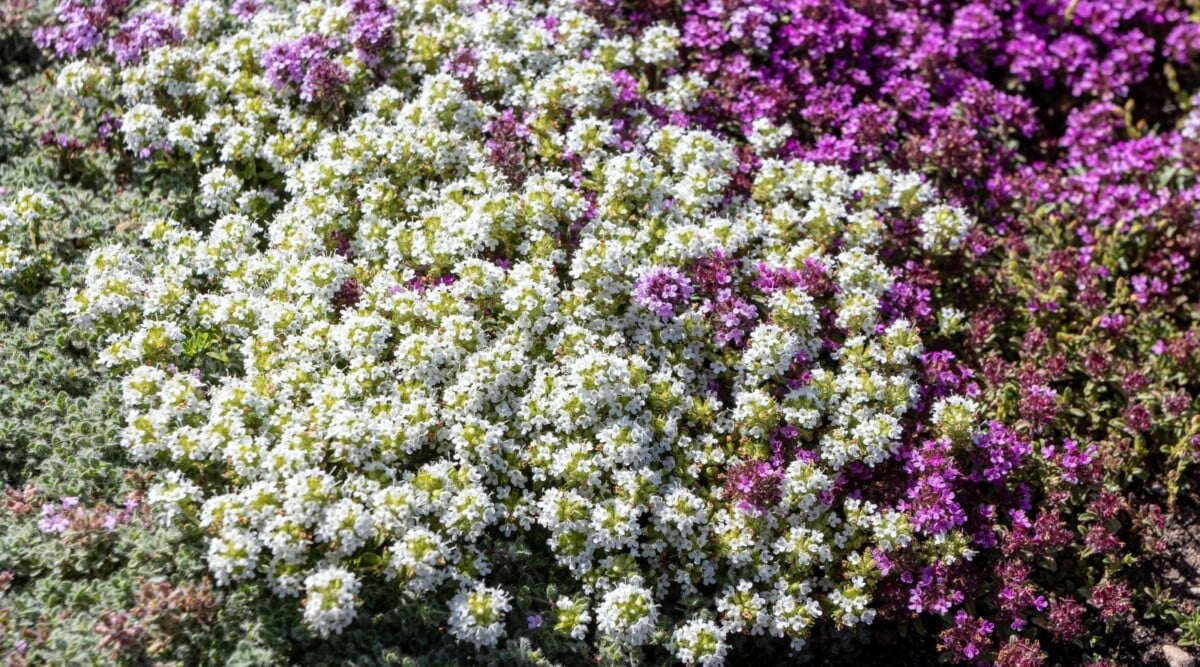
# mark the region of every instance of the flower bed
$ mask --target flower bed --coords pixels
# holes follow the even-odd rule
[[[201,533],[214,583],[289,598],[312,632],[328,640],[361,624],[379,599],[432,605],[429,617],[464,654],[544,653],[554,660],[627,656],[713,665],[853,635],[869,625],[933,630],[950,661],[1021,665],[1098,656],[1136,607],[1134,565],[1160,545],[1163,516],[1189,491],[1200,430],[1196,417],[1197,118],[1190,110],[1200,29],[1185,7],[1161,3],[857,2],[322,2],[283,6],[251,1],[148,4],[65,0],[33,39],[60,62],[57,87],[83,110],[94,136],[43,135],[63,165],[93,149],[170,180],[180,202],[167,216],[142,218],[139,236],[98,244],[62,308],[99,342],[98,361],[122,385],[123,449],[158,474],[147,498],[163,521]],[[14,298],[52,273],[57,257],[41,239],[65,213],[52,196],[27,188],[0,206],[0,281]],[[81,512],[74,499],[44,506],[45,533],[66,533]]]

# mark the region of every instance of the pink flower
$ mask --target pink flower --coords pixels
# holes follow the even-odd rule
[[[45,533],[65,533],[69,526],[68,518],[64,514],[60,514],[57,507],[52,503],[43,505],[42,512],[42,517],[38,523],[39,530]]]
[[[1123,583],[1104,582],[1093,588],[1089,604],[1098,610],[1102,619],[1107,622],[1127,617],[1132,611],[1131,594],[1127,585]]]

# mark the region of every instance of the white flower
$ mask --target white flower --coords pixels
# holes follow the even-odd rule
[[[339,634],[356,618],[360,582],[354,574],[341,567],[327,567],[317,571],[305,578],[304,584],[305,592],[303,615],[306,622],[323,637],[327,637],[331,634]]]
[[[450,632],[457,640],[467,642],[479,647],[495,646],[505,633],[504,625],[508,613],[511,609],[511,598],[503,589],[489,587],[482,584],[476,584],[473,588],[463,588],[450,602],[450,617],[449,622]]]
[[[639,59],[650,65],[665,66],[672,64],[677,60],[677,53],[679,38],[678,30],[672,26],[660,25],[655,25],[649,27],[642,32],[639,39],[636,52]]]
[[[629,582],[623,582],[606,593],[597,609],[598,628],[600,632],[624,643],[636,646],[647,643],[654,631],[659,615],[658,606],[651,591],[642,586],[639,579]]]
[[[555,630],[565,634],[576,640],[584,640],[592,618],[586,602],[582,600],[574,600],[563,595],[555,602],[556,614],[556,620]]]
[[[38,239],[42,234],[41,225],[52,222],[59,213],[52,199],[45,193],[29,189],[19,190],[11,201],[0,205],[0,284],[6,282],[38,261],[37,252]]]
[[[700,665],[704,667],[718,667],[723,665],[730,646],[725,642],[726,632],[721,626],[711,621],[700,619],[692,619],[676,629],[671,638],[676,657],[685,665]]]
[[[254,534],[240,529],[229,529],[221,532],[219,536],[209,542],[207,561],[218,585],[225,585],[234,581],[252,578],[256,573],[258,558],[262,545]]]
[[[920,218],[921,234],[921,245],[924,250],[941,252],[958,248],[974,223],[973,219],[961,208],[944,205],[936,205],[927,209]]]
[[[787,123],[776,125],[766,118],[756,118],[751,125],[751,131],[747,139],[759,154],[763,156],[769,156],[776,150],[782,146],[793,133],[793,127]]]
[[[244,185],[232,170],[224,166],[215,166],[200,178],[200,188],[199,203],[206,210],[219,213],[233,211],[237,198]]]
[[[148,492],[147,499],[151,504],[163,508],[163,522],[170,524],[177,515],[186,513],[193,510],[195,505],[202,497],[202,492],[198,485],[186,478],[178,471],[168,471],[164,474],[165,479],[152,485]]]
[[[958,442],[964,442],[973,438],[979,432],[980,428],[976,418],[979,408],[978,403],[971,399],[961,396],[952,396],[936,401],[931,410],[931,421],[938,428],[938,433]]]

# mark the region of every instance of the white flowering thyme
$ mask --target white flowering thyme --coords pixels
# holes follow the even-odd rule
[[[356,599],[361,586],[357,576],[343,568],[337,567],[319,569],[305,579],[304,619],[324,637],[332,633],[339,633],[352,622],[356,615]]]
[[[53,200],[45,193],[30,189],[22,189],[13,195],[0,198],[0,286],[15,280],[25,271],[40,261],[39,239],[42,235],[42,225],[55,221],[60,214]]]
[[[459,640],[468,642],[478,647],[486,647],[495,646],[504,635],[506,615],[511,609],[510,596],[503,590],[482,585],[477,585],[471,588],[464,588],[449,603],[450,613],[449,624],[451,634]]]
[[[696,81],[641,76],[673,63],[675,31],[651,27],[640,44],[606,38],[597,23],[565,2],[392,2],[394,41],[368,58],[337,41],[352,19],[344,8],[318,3],[241,18],[211,16],[209,2],[191,0],[174,12],[186,37],[123,69],[100,63],[63,69],[64,90],[119,112],[126,148],[167,164],[197,164],[199,226],[168,219],[146,226],[139,244],[100,247],[90,257],[86,283],[69,298],[68,311],[109,336],[101,359],[124,375],[128,450],[173,468],[154,497],[210,531],[209,565],[221,583],[264,576],[281,596],[302,596],[305,620],[321,634],[340,633],[354,618],[363,585],[442,602],[452,637],[480,649],[526,633],[500,566],[515,553],[527,553],[521,573],[564,592],[542,608],[558,635],[580,642],[592,634],[621,646],[662,645],[690,664],[721,665],[733,635],[773,635],[801,645],[818,621],[846,627],[870,621],[876,553],[902,548],[913,538],[908,521],[889,505],[839,497],[836,484],[850,468],[876,466],[892,457],[916,394],[914,361],[923,349],[914,326],[884,312],[893,274],[880,252],[892,219],[935,220],[925,252],[947,251],[965,231],[918,178],[885,172],[851,175],[837,168],[766,158],[748,185],[735,182],[739,162],[732,145],[711,133],[659,121],[694,102]],[[290,79],[272,61],[300,41],[323,54],[327,80]],[[774,146],[788,128],[761,128],[763,146]]]
[[[726,642],[726,629],[711,620],[693,619],[680,626],[674,631],[671,642],[677,658],[685,665],[700,665],[704,667],[724,664],[724,660],[729,650],[729,646]]]
[[[635,646],[647,643],[650,639],[655,628],[659,615],[653,592],[641,585],[640,578],[634,581],[621,583],[605,594],[597,609],[598,625],[599,632],[612,638],[621,643]]]

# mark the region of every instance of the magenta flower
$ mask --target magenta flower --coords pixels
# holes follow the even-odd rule
[[[1145,405],[1139,403],[1131,406],[1125,410],[1123,416],[1127,427],[1134,432],[1146,432],[1150,430],[1152,426],[1152,420],[1151,415],[1148,409]]]
[[[1001,647],[997,655],[995,663],[997,667],[1041,667],[1044,663],[1045,655],[1041,650],[1040,644],[1036,640],[1017,637],[1013,637]]]
[[[1131,594],[1128,586],[1124,583],[1105,582],[1094,586],[1088,603],[1098,610],[1102,619],[1106,621],[1112,621],[1127,617],[1132,611]]]
[[[738,500],[738,506],[743,512],[759,514],[766,512],[779,501],[781,492],[782,472],[767,462],[749,461],[733,467],[727,473],[724,487],[726,496]]]
[[[1086,630],[1084,623],[1084,616],[1086,609],[1083,604],[1070,597],[1056,598],[1050,602],[1048,615],[1050,622],[1050,629],[1055,638],[1060,641],[1069,642],[1081,638]]]
[[[360,299],[363,293],[363,289],[357,280],[351,278],[344,281],[334,295],[332,299],[332,303],[335,309],[339,311],[354,307]]]
[[[1042,385],[1023,386],[1019,406],[1021,417],[1030,423],[1032,428],[1037,432],[1054,421],[1057,411],[1057,392],[1048,386]]]
[[[955,660],[972,660],[987,652],[991,651],[993,647],[993,641],[991,635],[994,629],[994,624],[987,620],[970,616],[963,610],[959,610],[954,617],[954,625],[941,633],[939,648],[948,652],[951,658]]]

